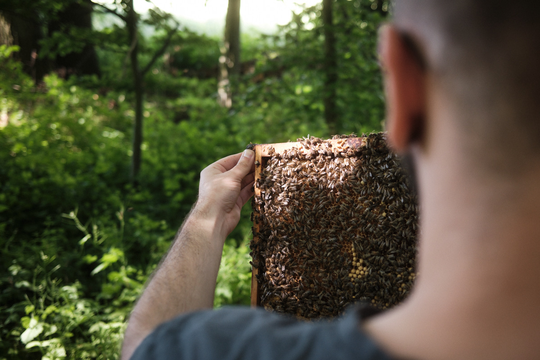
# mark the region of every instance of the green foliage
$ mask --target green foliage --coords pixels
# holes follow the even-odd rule
[[[252,84],[247,85],[239,94],[240,107],[257,108],[248,110],[250,116],[255,115],[254,122],[262,128],[275,123],[277,128],[269,132],[281,141],[289,139],[292,135],[303,136],[307,133],[318,136],[328,136],[323,119],[324,74],[322,73],[324,36],[321,17],[322,5],[307,7],[298,14],[294,14],[291,22],[281,28],[277,35],[262,36],[261,44],[268,44],[258,57],[256,70],[251,79]],[[334,5],[334,18],[338,63],[337,104],[339,116],[338,121],[338,132],[343,133],[367,133],[375,130],[381,131],[384,114],[384,104],[382,82],[376,53],[377,29],[384,19],[387,12],[387,3],[384,11],[372,6],[378,2],[367,0],[335,0]]]
[[[219,41],[215,39],[189,31],[189,29],[185,29],[180,32],[179,36],[172,44],[173,53],[171,53],[171,62],[170,66],[180,70],[188,69],[193,70],[199,70],[207,68],[217,68],[217,64],[220,56]]]
[[[0,354],[8,354],[10,359],[33,358],[38,354],[46,359],[65,355],[69,358],[113,358],[117,356],[126,318],[146,279],[170,244],[178,226],[196,198],[198,175],[202,168],[219,158],[241,149],[245,144],[229,132],[231,117],[208,96],[209,86],[195,79],[182,79],[177,82],[191,95],[176,99],[153,99],[145,105],[144,169],[139,189],[133,189],[127,180],[132,112],[129,97],[120,92],[97,93],[76,84],[77,80],[66,82],[53,75],[46,78],[44,86],[38,89],[20,70],[20,65],[6,59],[8,50],[1,47],[4,65],[13,70],[0,73],[2,97],[0,112],[9,115],[9,124],[0,130],[0,229],[0,304],[0,320],[4,325],[0,331]],[[243,303],[249,294],[248,277],[249,265],[239,263],[243,258],[235,253],[236,241],[229,239],[223,262],[239,275],[221,273],[218,294],[219,304],[230,302]],[[174,122],[175,113],[185,107],[189,108],[189,121]],[[245,239],[246,218],[233,234],[234,238]],[[226,290],[239,291],[231,297]]]
[[[130,72],[126,67],[127,35],[125,28],[112,23],[89,38],[87,33],[72,33],[70,38],[52,39],[48,45],[51,52],[65,53],[74,50],[71,40],[89,41],[101,45],[98,52],[103,74],[101,79],[90,77],[64,80],[51,73],[39,87],[23,72],[21,64],[10,59],[16,47],[0,47],[0,253],[0,359],[51,359],[55,358],[116,359],[127,317],[146,280],[170,245],[178,228],[196,199],[200,170],[223,156],[243,150],[247,142],[267,143],[291,140],[309,134],[322,137],[329,136],[323,117],[322,31],[319,6],[306,8],[276,35],[243,36],[243,57],[247,65],[246,74],[235,80],[234,106],[231,110],[219,107],[216,100],[217,82],[213,72],[219,57],[219,41],[184,29],[178,31],[166,52],[145,76],[143,162],[138,187],[131,185],[128,178],[131,148],[134,97]],[[364,0],[336,0],[335,5],[339,63],[338,103],[341,131],[362,133],[380,129],[383,116],[382,86],[375,53],[375,34],[386,12],[376,7],[385,2]],[[230,304],[249,304],[251,279],[248,244],[251,224],[247,205],[237,227],[226,241],[215,293],[215,307]],[[155,10],[144,20],[158,30],[151,37],[140,36],[141,64],[147,63],[163,41],[171,19]],[[66,1],[38,2],[40,11],[59,12]]]
[[[250,266],[249,262],[252,258],[249,254],[249,239],[246,237],[244,241],[238,246],[234,243],[226,243],[224,247],[223,254],[218,275],[217,284],[215,292],[214,307],[220,307],[224,305],[250,305],[250,293],[251,289],[250,284],[251,279]]]
[[[49,37],[44,39],[41,42],[41,48],[40,55],[46,57],[53,59],[58,56],[64,56],[74,52],[81,52],[88,43],[93,43],[96,34],[90,30],[73,27],[65,30],[62,32],[53,32]]]
[[[32,354],[40,354],[43,359],[69,358],[84,359],[117,359],[127,316],[135,300],[142,290],[142,286],[146,278],[142,272],[127,264],[123,251],[116,247],[115,239],[119,229],[113,228],[98,228],[94,223],[91,227],[91,233],[79,220],[75,211],[63,216],[72,221],[85,236],[78,242],[81,262],[94,270],[89,274],[99,276],[100,290],[89,294],[85,285],[77,280],[67,285],[61,274],[63,263],[57,255],[47,254],[45,245],[39,253],[26,253],[25,257],[18,256],[16,260],[12,260],[7,272],[0,278],[0,284],[4,290],[1,296],[2,304],[11,304],[4,309],[3,322],[5,326],[0,331],[1,336],[4,340],[0,346],[1,353],[10,355],[11,358],[32,358]],[[55,242],[54,234],[44,234],[44,243]],[[15,249],[11,250],[8,244],[5,250],[17,253]],[[119,217],[120,228],[123,228],[123,221]],[[91,253],[101,253],[100,259]]]

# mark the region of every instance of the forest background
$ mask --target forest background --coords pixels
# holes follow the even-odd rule
[[[116,359],[130,310],[196,199],[200,170],[221,157],[242,151],[248,143],[284,142],[309,135],[325,138],[335,133],[365,133],[381,130],[385,110],[376,51],[377,29],[388,13],[388,0],[325,0],[314,6],[306,6],[291,15],[291,21],[273,33],[239,31],[239,0],[229,0],[223,36],[208,36],[191,30],[157,6],[140,15],[131,0],[0,0],[0,359]],[[249,304],[250,288],[249,241],[251,237],[250,206],[245,206],[240,223],[226,241],[216,287],[215,306]],[[91,26],[99,16],[101,29]]]

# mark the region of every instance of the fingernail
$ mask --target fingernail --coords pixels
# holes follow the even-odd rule
[[[245,151],[244,149],[243,156],[249,159],[253,157],[254,156],[254,152],[252,150],[246,149]]]

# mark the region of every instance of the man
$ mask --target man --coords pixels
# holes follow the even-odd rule
[[[332,323],[301,323],[262,311],[244,309],[192,312],[211,308],[223,240],[238,222],[241,207],[251,195],[253,153],[249,151],[217,161],[202,172],[199,199],[169,252],[133,311],[125,337],[123,358],[128,359],[147,336],[134,358],[170,358],[279,359],[355,358],[360,359],[408,358],[412,359],[540,359],[540,173],[540,67],[540,1],[513,2],[498,0],[396,0],[394,23],[381,29],[380,54],[384,70],[388,109],[387,122],[390,143],[398,152],[411,155],[417,170],[421,215],[419,267],[420,276],[409,298],[397,308],[369,317],[359,309]],[[160,324],[175,318],[149,335]]]

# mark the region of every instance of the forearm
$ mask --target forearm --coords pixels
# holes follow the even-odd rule
[[[185,222],[169,252],[156,272],[133,310],[125,336],[122,354],[122,359],[129,359],[142,340],[160,324],[173,318],[180,314],[196,310],[212,308],[214,295],[215,285],[223,247],[224,237],[217,219],[206,217],[195,209]]]
[[[131,314],[125,335],[121,359],[129,359],[140,343],[160,324],[186,312],[212,308],[216,280],[225,238],[239,222],[241,209],[252,195],[251,187],[254,180],[254,152],[246,149],[243,153],[231,155],[208,166],[201,173],[198,202],[191,214],[187,219],[171,248],[146,288]]]

